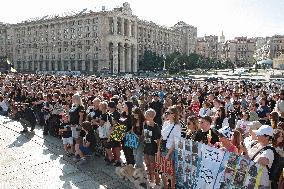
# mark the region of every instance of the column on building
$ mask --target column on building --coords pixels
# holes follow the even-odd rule
[[[24,65],[23,61],[20,61],[20,70],[23,71],[24,69]]]
[[[35,69],[35,65],[34,61],[31,61],[31,66],[30,71],[34,71]]]
[[[42,65],[41,64],[42,71],[45,71],[47,66],[45,60],[42,59],[41,63]]]
[[[89,71],[92,72],[95,70],[93,69],[94,67],[94,61],[92,60],[90,60],[90,64]]]
[[[72,61],[68,60],[68,66],[67,70],[70,71],[72,70],[71,66],[71,62]]]
[[[41,61],[37,60],[37,71],[40,71],[42,68],[40,64],[40,62]]]
[[[118,73],[118,43],[117,42],[113,42],[113,73]]]
[[[86,65],[85,60],[82,60],[81,71],[86,71]]]
[[[52,71],[52,66],[51,61],[47,61],[47,69],[48,71]]]
[[[134,36],[133,37],[137,38],[138,35],[137,32],[138,25],[136,20],[134,23]],[[152,37],[152,34],[151,35]],[[151,39],[151,41],[152,41],[152,40]]]
[[[125,36],[124,35],[124,18],[121,18],[121,35]]]
[[[86,71],[86,61],[85,63],[86,57],[86,53],[85,49],[86,51],[84,44],[82,47],[82,62],[81,69],[82,71]]]
[[[131,30],[132,24],[130,20],[128,20],[128,36],[131,37]]]
[[[120,72],[123,73],[125,72],[125,44],[123,43],[121,43],[120,50]]]
[[[137,72],[138,68],[137,61],[137,45],[133,45],[133,69],[132,67],[133,71],[133,72]]]
[[[75,71],[78,71],[78,60],[75,60]]]
[[[126,51],[126,72],[131,72],[131,53],[132,55],[131,50],[131,45],[129,44],[127,44]]]
[[[114,35],[117,35],[117,17],[113,17],[113,23],[114,31]]]
[[[54,61],[54,71],[58,71],[59,67],[58,62],[56,61]]]

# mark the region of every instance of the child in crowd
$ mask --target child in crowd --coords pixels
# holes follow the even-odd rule
[[[69,118],[68,114],[64,113],[63,115],[62,113],[61,125],[60,123],[59,133],[61,134],[63,142],[64,149],[67,156],[71,156],[74,152],[74,148],[73,141],[72,133],[70,125]],[[71,147],[71,149],[69,153],[68,147]]]

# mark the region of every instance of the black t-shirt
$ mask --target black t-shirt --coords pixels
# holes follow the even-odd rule
[[[121,114],[121,117],[119,121],[120,123],[126,126],[126,132],[130,131],[132,128],[132,121],[131,117],[124,112]]]
[[[61,123],[59,128],[62,129],[68,128],[67,129],[67,131],[63,131],[62,133],[62,137],[65,138],[73,137],[72,136],[72,131],[70,127],[70,123]]]
[[[209,131],[205,132],[203,132],[200,130],[201,131],[197,131],[195,135],[194,135],[192,139],[195,141],[200,142],[204,142],[202,143],[208,144],[207,136],[209,133]],[[219,142],[219,138],[210,128],[212,137],[211,142],[211,144],[216,144],[214,143]]]
[[[108,118],[108,114],[106,113],[100,115],[100,120],[107,122]]]
[[[95,110],[95,109],[92,111],[94,114],[92,118],[93,119],[99,119],[102,113],[99,109],[97,109]]]
[[[159,101],[154,101],[150,103],[149,106],[151,108],[155,110],[156,112],[156,117],[160,117],[162,115],[163,103]]]
[[[80,116],[79,114],[80,112],[84,113],[85,111],[83,106],[79,105],[74,105],[74,107],[73,105],[69,111],[70,123],[70,124],[75,125],[79,124],[79,120]]]
[[[120,119],[120,114],[116,109],[114,112],[110,113],[110,119],[111,125],[112,125],[116,124],[112,121],[113,119],[117,121]]]
[[[36,119],[33,109],[30,107],[29,107],[25,109],[24,114],[24,118],[30,122],[30,123],[35,124],[36,123]]]
[[[161,131],[158,125],[158,124],[155,123],[155,125],[153,127],[146,124],[144,126],[144,153],[150,155],[155,155],[156,152],[157,154],[157,143],[154,141],[161,138]]]
[[[93,151],[94,151],[96,142],[96,139],[94,133],[89,133],[85,136],[87,137],[85,138],[87,142],[90,142],[90,146],[88,148]]]

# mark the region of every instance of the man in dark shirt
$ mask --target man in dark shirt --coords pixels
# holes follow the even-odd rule
[[[193,140],[198,142],[202,142],[203,143],[208,144],[208,135],[211,135],[211,138],[210,143],[212,144],[216,144],[214,143],[219,142],[219,139],[217,135],[212,130],[210,127],[211,127],[212,120],[211,117],[207,116],[200,118],[200,126],[201,130],[199,131],[193,136]]]
[[[264,98],[262,98],[259,103],[259,106],[256,112],[257,112],[259,119],[260,123],[264,124],[268,124],[267,123],[269,120],[270,109],[269,108],[266,104],[266,99]]]
[[[20,117],[20,122],[21,122],[24,128],[24,130],[20,132],[23,133],[24,133],[28,131],[27,127],[31,126],[31,130],[29,131],[33,132],[35,128],[36,122],[36,118],[33,110],[30,105],[25,103],[24,106],[23,115],[22,113],[23,117],[21,119]]]
[[[155,123],[157,123],[161,128],[162,124],[162,120],[163,108],[163,104],[159,99],[159,95],[158,93],[154,93],[153,95],[153,99],[151,103],[149,103],[149,108],[151,108],[155,110],[156,111],[156,115],[154,119]]]
[[[111,100],[108,104],[108,106],[110,118],[111,125],[117,124],[115,123],[116,121],[114,120],[119,120],[120,118],[120,113],[117,111],[116,107],[116,103],[112,101]]]

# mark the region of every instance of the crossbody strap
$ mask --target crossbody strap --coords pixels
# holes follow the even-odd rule
[[[257,152],[256,152],[252,158],[251,157],[252,162],[256,157],[258,155],[264,151],[268,149],[271,149],[274,153],[273,148],[274,147],[269,146],[265,146],[265,147],[261,149]]]
[[[174,124],[169,133],[167,137],[167,139],[168,139],[171,133],[174,128],[175,124]]]

